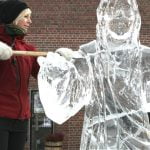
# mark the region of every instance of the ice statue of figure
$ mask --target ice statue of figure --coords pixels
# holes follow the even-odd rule
[[[57,53],[49,52],[46,58],[42,57],[38,59],[40,66],[40,71],[38,76],[38,80],[40,96],[46,115],[51,119],[57,123],[62,123],[78,112],[85,105],[85,113],[80,150],[150,150],[150,133],[149,122],[147,114],[150,110],[149,104],[150,98],[150,48],[140,44],[139,39],[139,34],[141,23],[141,21],[136,0],[101,0],[99,7],[97,9],[97,16],[98,22],[96,27],[97,29],[97,39],[86,44],[80,46],[79,50],[74,52],[68,49],[63,48],[56,50]]]

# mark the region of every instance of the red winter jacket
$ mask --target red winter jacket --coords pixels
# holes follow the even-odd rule
[[[0,60],[0,117],[10,118],[15,119],[28,119],[30,116],[30,110],[29,95],[28,88],[30,74],[36,78],[39,68],[39,66],[37,62],[35,57],[27,56],[13,56],[8,60]],[[12,41],[12,38],[5,32],[5,28],[2,26],[0,26],[0,41],[2,41],[6,43],[11,46],[12,46],[13,43],[13,49],[20,50],[26,50],[26,51],[30,50],[35,51],[34,47],[25,43],[22,36],[15,37],[14,41]]]

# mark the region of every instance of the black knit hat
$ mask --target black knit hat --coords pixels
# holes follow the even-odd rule
[[[4,1],[0,1],[0,23],[7,24],[9,24],[13,22],[24,9],[29,8],[25,2],[18,0],[8,0]]]

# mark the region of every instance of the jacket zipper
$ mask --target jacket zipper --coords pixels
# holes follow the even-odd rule
[[[19,68],[18,63],[16,57],[14,57],[12,61],[14,68],[15,66],[16,78],[16,84],[19,90],[20,84],[19,86],[20,80]]]
[[[19,119],[22,111],[22,105],[19,97],[20,97],[19,93],[20,87],[20,77],[19,68],[19,64],[18,64],[16,56],[15,55],[12,59],[12,63],[15,69],[16,75],[16,84],[18,92],[18,102],[20,105],[20,109],[18,115],[18,117]],[[11,46],[13,49],[15,42],[15,38],[12,38],[12,42]]]

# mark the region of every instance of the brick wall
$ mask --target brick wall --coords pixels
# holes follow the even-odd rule
[[[33,44],[35,44],[39,50],[48,51],[53,51],[60,47],[66,47],[74,49],[78,49],[79,45],[90,41],[95,39],[96,12],[97,7],[100,0],[35,0],[26,0],[30,5],[33,12],[33,18],[32,16],[33,21],[32,26],[26,39]],[[83,116],[84,110],[81,110],[79,113],[70,119],[62,125],[55,125],[55,131],[61,131],[65,133],[64,150],[77,150],[79,149],[81,130],[82,130]],[[142,25],[140,38],[142,43],[150,47],[150,0],[138,0],[139,6],[140,11],[142,16]],[[30,88],[37,88],[36,82],[31,77]]]
[[[138,0],[139,8],[142,19],[142,24],[140,37],[141,43],[145,45],[150,46],[150,0]]]
[[[89,41],[93,39],[94,38],[95,40],[95,36],[96,14],[96,8],[98,4],[99,0],[45,0],[36,0],[36,2],[33,0],[26,0],[30,5],[32,9],[33,13],[33,23],[30,32],[31,33],[28,37],[28,40],[33,43],[37,45],[39,49],[44,50],[52,51],[60,47],[67,47],[75,49],[81,44]]]

